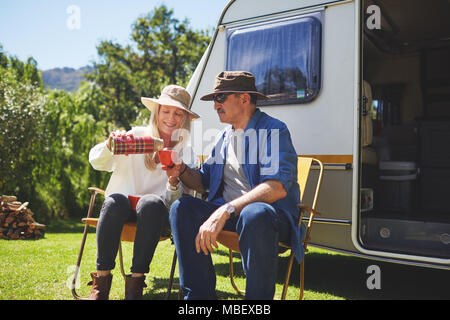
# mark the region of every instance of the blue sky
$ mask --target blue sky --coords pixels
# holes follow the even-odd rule
[[[222,11],[229,0],[81,0],[0,0],[0,43],[9,55],[14,55],[25,61],[29,56],[33,56],[38,62],[38,68],[42,70],[64,66],[76,68],[86,65],[97,58],[96,46],[100,40],[113,40],[122,44],[130,43],[131,25],[138,17],[149,12],[156,7],[163,4],[174,10],[175,17],[181,20],[185,18],[189,19],[191,27],[197,30],[215,27]],[[79,20],[76,12],[70,10],[71,6],[76,6],[75,10],[79,9]]]

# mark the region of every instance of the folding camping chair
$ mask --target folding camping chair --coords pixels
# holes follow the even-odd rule
[[[71,289],[73,295],[75,299],[81,300],[85,300],[85,298],[79,296],[76,291],[75,286],[79,271],[82,257],[87,236],[89,226],[97,226],[98,218],[92,218],[92,215],[95,203],[96,195],[100,194],[104,195],[104,190],[94,187],[87,188],[91,191],[91,197],[87,217],[82,219],[85,224],[80,250],[78,256],[75,270],[74,275],[72,282]],[[121,241],[134,242],[136,230],[136,223],[132,222],[127,222],[124,226],[122,230],[121,237],[119,245],[119,253],[120,269],[122,274],[125,279],[127,275],[124,270],[123,263],[122,244],[121,246]],[[174,251],[170,276],[169,280],[168,291],[166,295],[167,300],[171,291],[176,264],[177,258],[176,251]],[[171,236],[161,236],[159,241],[162,241],[171,238]]]
[[[299,223],[299,227],[302,221],[304,211],[309,212],[309,219],[306,231],[306,235],[303,241],[303,246],[305,253],[308,251],[308,243],[310,239],[311,228],[313,224],[314,216],[320,212],[315,211],[322,181],[323,173],[323,164],[318,159],[303,157],[299,157],[298,162],[298,181],[300,188],[300,204],[298,206],[300,214]],[[237,233],[223,230],[219,234],[217,240],[229,249],[229,260],[230,280],[233,287],[238,293],[243,295],[246,293],[239,289],[234,280],[233,257],[233,251],[240,252],[238,243],[239,239]],[[319,170],[318,178],[315,187],[315,191],[311,208],[307,206],[302,202],[308,180],[309,174],[313,163],[317,165]],[[294,259],[294,255],[291,249],[291,251],[281,298],[283,301],[286,297],[287,291]],[[304,266],[305,256],[300,265],[300,289],[299,300],[302,300],[304,288]],[[290,250],[290,245],[280,242],[279,245]]]

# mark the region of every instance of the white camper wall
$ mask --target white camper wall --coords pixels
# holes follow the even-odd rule
[[[285,0],[276,2],[267,0],[236,0],[225,14],[222,25],[212,46],[211,54],[202,75],[202,62],[198,67],[188,86],[188,90],[193,94],[198,83],[198,89],[193,97],[192,109],[202,117],[193,128],[193,138],[196,142],[196,154],[210,155],[213,139],[209,134],[226,126],[220,122],[211,102],[200,101],[200,97],[212,91],[215,76],[226,68],[226,28],[315,12],[322,12],[322,42],[321,89],[316,99],[307,103],[261,107],[262,110],[286,123],[291,133],[296,150],[299,155],[311,155],[330,163],[350,163],[355,159],[354,154],[356,107],[355,99],[357,87],[355,81],[355,36],[357,20],[355,16],[355,1],[326,1],[326,7],[322,5],[325,1],[309,0]],[[353,166],[353,170],[327,170],[324,179],[318,210],[322,213],[321,218],[351,220],[352,216],[353,171],[358,166]],[[317,224],[311,243],[325,246],[355,251],[351,238],[351,229],[349,225],[335,227],[330,224]],[[200,151],[198,146],[199,139],[203,139]],[[306,202],[310,195],[305,194]]]
[[[291,132],[294,144],[299,154],[316,155],[353,155],[354,119],[354,30],[355,20],[353,2],[344,2],[342,4],[325,7],[322,28],[322,83],[320,92],[317,98],[309,103],[261,107],[262,110],[286,123]],[[192,105],[192,110],[202,115],[201,122],[203,131],[213,128],[219,129],[225,126],[219,122],[212,102],[204,102],[199,100],[201,96],[212,91],[215,76],[225,69],[226,61],[226,27],[234,26],[255,21],[277,17],[297,15],[314,10],[320,10],[320,4],[328,1],[319,1],[315,0],[301,1],[296,0],[276,2],[270,1],[238,0],[233,3],[224,16],[223,22],[224,28],[220,29]],[[193,83],[197,80],[194,75],[189,87],[194,87]],[[304,6],[308,9],[301,10]],[[210,150],[203,151],[207,154]],[[264,17],[258,20],[258,16]]]
[[[296,105],[278,106],[262,108],[266,112],[284,121],[288,126],[291,132],[296,150],[299,154],[314,155],[349,155],[353,154],[354,120],[354,26],[354,9],[352,5],[341,5],[327,8],[324,12],[322,51],[322,86],[318,97],[310,103]]]
[[[228,24],[237,21],[246,20],[250,18],[266,16],[276,14],[281,14],[299,9],[306,9],[342,2],[346,2],[349,0],[340,0],[336,1],[330,0],[285,0],[281,1],[253,0],[236,0],[229,9],[225,15],[222,22],[224,24]]]
[[[198,67],[188,86],[188,90],[194,95],[192,109],[202,117],[193,128],[194,132],[193,137],[197,145],[196,154],[209,155],[212,147],[212,138],[208,134],[224,127],[219,121],[212,102],[200,101],[200,97],[212,91],[215,76],[226,68],[226,28],[234,27],[281,18],[297,16],[314,12],[322,12],[322,41],[321,88],[317,97],[310,102],[302,104],[278,105],[261,107],[262,110],[286,123],[291,133],[296,150],[299,155],[309,155],[319,158],[325,163],[350,163],[356,160],[354,154],[356,135],[357,104],[356,99],[357,88],[355,76],[357,63],[355,55],[357,19],[354,1],[283,0],[275,2],[271,0],[236,0],[227,11],[218,32],[217,37],[211,48],[211,54],[202,73],[202,62]],[[318,209],[322,213],[321,218],[331,221],[350,221],[354,210],[353,193],[360,193],[353,186],[353,174],[358,166],[354,164],[352,169],[348,170],[326,170],[324,177]],[[356,251],[351,239],[351,226],[347,223],[338,226],[326,223],[317,223],[311,242],[317,245],[351,251]],[[198,141],[203,132],[202,151],[198,147]],[[311,196],[306,192],[304,199],[308,204]]]

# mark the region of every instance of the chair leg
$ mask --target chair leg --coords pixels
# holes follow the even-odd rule
[[[73,278],[71,286],[71,291],[74,298],[78,300],[87,300],[87,298],[84,298],[78,295],[76,291],[76,282],[78,277],[80,266],[85,244],[86,242],[89,225],[85,224],[82,240],[79,253],[78,256],[75,269]]]
[[[304,287],[304,262],[305,258],[304,256],[300,265],[300,291],[299,300],[301,300],[303,299]]]
[[[124,270],[123,257],[121,241],[119,243],[119,257],[120,267],[121,273],[124,279],[128,278],[127,277],[127,275]]]
[[[173,284],[173,280],[176,266],[177,260],[177,254],[175,249],[174,252],[172,263],[171,271],[169,281],[168,290],[166,295],[165,300],[168,300],[171,293],[171,291]],[[180,289],[181,291],[181,288]]]
[[[234,273],[233,260],[232,251],[233,250],[229,249],[229,262],[230,274],[230,278],[231,284],[238,294],[243,295],[245,295],[245,291],[240,290],[237,286],[234,281]]]
[[[76,280],[77,280],[80,267],[83,253],[85,244],[86,242],[89,225],[86,223],[84,228],[82,240],[79,253],[78,256],[74,273],[74,277],[72,281],[71,288],[72,295],[73,295],[75,299],[80,300],[87,300],[87,298],[83,298],[78,295],[75,288],[76,286]],[[91,218],[93,210],[97,193],[98,192],[94,190],[91,194],[91,197],[88,211],[87,218]]]
[[[288,267],[286,273],[285,280],[282,293],[281,300],[285,300],[289,283],[291,272],[294,260],[294,255],[292,251],[291,249],[291,252],[288,265]]]

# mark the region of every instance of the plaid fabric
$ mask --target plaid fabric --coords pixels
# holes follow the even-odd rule
[[[149,136],[145,137],[138,137],[125,136],[121,137],[113,137],[113,143],[112,150],[115,155],[126,154],[124,155],[133,154],[139,154],[152,153],[154,150],[154,142],[153,138]]]

